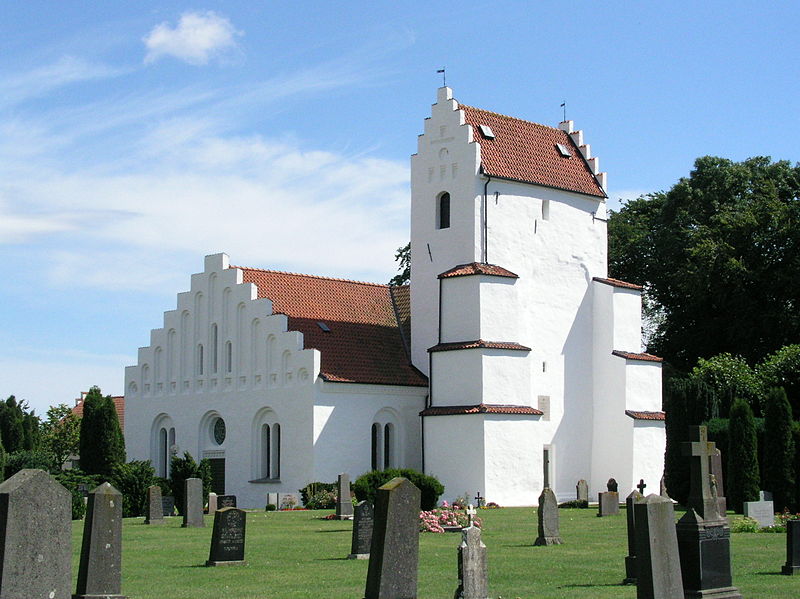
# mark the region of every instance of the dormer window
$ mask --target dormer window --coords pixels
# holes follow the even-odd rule
[[[436,227],[438,229],[445,229],[450,227],[450,193],[444,192],[438,197],[437,204]]]

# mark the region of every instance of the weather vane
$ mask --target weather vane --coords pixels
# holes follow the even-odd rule
[[[446,76],[445,69],[444,67],[442,68],[437,70],[437,74],[438,73],[442,74],[443,82],[442,86],[445,87],[446,87]]]

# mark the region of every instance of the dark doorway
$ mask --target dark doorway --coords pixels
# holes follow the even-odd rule
[[[212,482],[211,483],[211,491],[219,495],[225,494],[225,458],[211,458],[209,460],[211,467]]]

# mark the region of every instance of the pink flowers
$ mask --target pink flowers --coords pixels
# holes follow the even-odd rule
[[[465,512],[459,510],[451,509],[448,503],[444,501],[441,507],[428,511],[421,511],[419,515],[420,532],[428,532],[441,533],[445,532],[444,527],[456,527],[463,528],[468,526],[468,518]],[[474,526],[481,527],[483,522],[478,518],[474,518]]]

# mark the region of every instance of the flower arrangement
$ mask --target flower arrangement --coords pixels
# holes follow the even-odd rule
[[[455,504],[452,506],[445,500],[440,507],[429,511],[421,511],[419,515],[419,528],[421,532],[428,532],[441,533],[445,532],[445,527],[455,527],[464,528],[468,526],[469,522],[467,514],[463,511],[456,508]],[[477,527],[482,527],[482,523],[481,519],[477,517],[473,519],[473,524]]]

